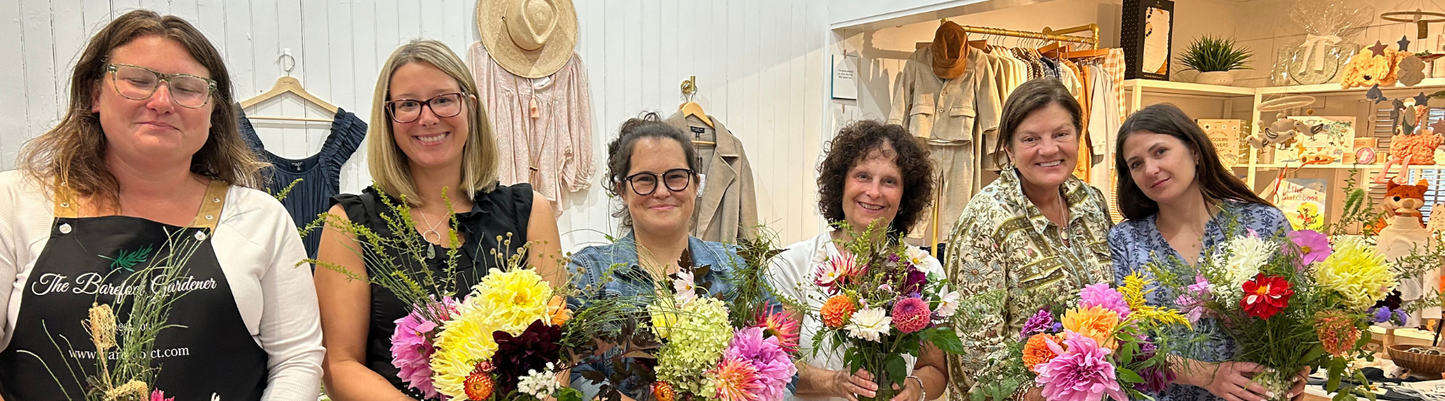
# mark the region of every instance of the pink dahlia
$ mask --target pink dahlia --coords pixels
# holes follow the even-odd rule
[[[781,311],[773,313],[760,314],[755,325],[763,329],[765,333],[778,339],[779,344],[786,352],[793,353],[797,352],[799,346],[800,326],[798,321],[785,311]]]
[[[931,313],[926,302],[918,298],[908,297],[896,302],[892,310],[892,321],[896,328],[902,333],[906,334],[920,331],[926,328],[930,322]]]
[[[1085,286],[1080,293],[1081,300],[1080,306],[1083,310],[1097,306],[1116,312],[1121,320],[1126,319],[1131,311],[1128,304],[1123,298],[1122,294],[1105,283],[1098,283]]]
[[[391,340],[392,364],[399,369],[397,376],[412,388],[422,392],[426,398],[436,398],[439,394],[433,385],[431,377],[430,358],[435,351],[432,343],[440,328],[437,324],[423,315],[421,307],[417,307],[406,316],[395,321],[396,325]],[[456,301],[450,297],[444,297],[441,305],[433,304],[427,306],[444,319],[455,313],[457,306]]]
[[[771,401],[781,401],[787,394],[787,386],[797,372],[796,368],[788,354],[776,337],[765,337],[762,328],[752,327],[737,330],[731,343],[724,353],[724,363],[719,365],[718,371],[723,372],[727,360],[738,360],[748,363],[753,369],[753,376],[757,385],[753,398],[748,400]],[[718,393],[722,393],[721,386]]]
[[[1101,347],[1091,338],[1066,331],[1065,349],[1050,339],[1046,341],[1049,348],[1058,356],[1036,367],[1039,375],[1034,380],[1043,387],[1044,399],[1074,401],[1100,401],[1106,396],[1119,400],[1128,400],[1116,379],[1114,366],[1107,360],[1111,350]]]
[[[150,393],[149,401],[174,401],[174,397],[166,398],[163,391],[159,389],[155,389]]]
[[[711,375],[716,394],[715,398],[724,401],[759,401],[759,391],[763,389],[763,384],[759,381],[757,369],[745,360],[738,357],[725,357]]]

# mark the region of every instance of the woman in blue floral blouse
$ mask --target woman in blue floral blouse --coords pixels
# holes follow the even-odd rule
[[[1175,106],[1160,103],[1135,112],[1122,125],[1116,141],[1117,205],[1127,220],[1114,227],[1108,236],[1117,282],[1136,272],[1152,277],[1146,264],[1153,260],[1174,257],[1194,267],[1206,250],[1250,230],[1264,236],[1290,230],[1290,225],[1281,212],[1257,195],[1220,163],[1216,149],[1196,123]],[[1258,384],[1250,383],[1250,377],[1264,369],[1261,365],[1245,362],[1230,362],[1238,353],[1237,345],[1216,320],[1205,318],[1193,326],[1206,340],[1175,352],[1178,381],[1155,399],[1162,400],[1209,400],[1252,401],[1273,398]],[[1147,296],[1149,304],[1172,306],[1176,296],[1166,287],[1155,284]],[[1288,395],[1299,398],[1303,392],[1304,381],[1300,379]],[[1193,279],[1197,274],[1182,271],[1178,276]]]

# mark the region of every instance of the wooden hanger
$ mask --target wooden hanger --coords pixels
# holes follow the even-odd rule
[[[257,96],[240,102],[242,108],[248,108],[267,100],[289,93],[326,110],[333,114],[338,112],[339,108],[307,92],[298,80],[290,76],[291,67],[285,67],[287,75],[278,79],[270,90]],[[279,62],[283,62],[287,59],[291,59],[292,66],[294,67],[294,59],[287,50],[281,56]],[[270,118],[274,119],[295,119],[293,118]]]
[[[242,101],[240,105],[244,108],[248,108],[267,100],[289,93],[299,97],[334,114],[338,111],[338,107],[330,104],[311,94],[305,90],[297,79],[289,76],[285,76],[278,79],[272,89],[255,97]]]
[[[697,91],[697,87],[695,83],[695,76],[691,76],[690,79],[682,82],[682,91],[685,96],[687,101],[681,105],[679,109],[683,114],[684,118],[691,116],[696,117],[709,127],[716,129],[714,124],[704,111],[700,105],[692,101],[692,97]]]
[[[1110,49],[1097,49],[1062,52],[1061,57],[1070,59],[1100,57],[1109,55]]]

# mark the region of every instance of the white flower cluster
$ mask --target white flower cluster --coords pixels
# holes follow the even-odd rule
[[[1261,267],[1267,263],[1279,249],[1278,244],[1261,238],[1256,235],[1239,236],[1226,244],[1226,255],[1222,261],[1228,280],[1229,288],[1216,293],[1222,295],[1229,301],[1237,301],[1242,295],[1242,283],[1252,279],[1259,273]]]
[[[529,374],[519,379],[518,391],[522,393],[530,395],[540,400],[553,395],[559,390],[560,386],[556,378],[555,365],[549,361],[543,371],[539,372],[534,369],[529,370]]]

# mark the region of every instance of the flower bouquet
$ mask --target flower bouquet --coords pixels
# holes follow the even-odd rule
[[[695,266],[691,253],[685,251],[678,263],[679,270],[662,280],[633,280],[655,283],[649,294],[635,301],[645,305],[634,320],[616,335],[602,340],[615,344],[611,354],[612,376],[596,370],[581,371],[583,378],[603,385],[602,399],[618,400],[628,381],[647,385],[642,396],[661,401],[690,400],[753,401],[779,401],[789,394],[788,386],[798,372],[793,362],[797,352],[800,326],[796,317],[774,301],[773,292],[761,278],[770,258],[778,253],[767,239],[742,242],[738,253],[743,260],[727,261],[735,267],[725,272],[714,272],[712,266]],[[714,291],[713,286],[722,282],[728,286],[727,291]],[[722,280],[699,282],[702,277],[720,276]]]
[[[882,238],[881,227],[871,226],[852,240],[838,243],[845,251],[837,257],[824,258],[815,268],[814,281],[828,297],[817,313],[823,325],[815,337],[813,350],[842,349],[844,363],[851,372],[866,370],[873,374],[878,388],[872,400],[889,400],[896,396],[895,384],[901,389],[909,373],[903,355],[920,356],[924,346],[929,344],[946,353],[958,354],[963,352],[962,343],[946,322],[957,311],[960,296],[955,292],[944,294],[944,281],[940,275],[922,271],[927,252],[902,243],[886,245],[872,239]],[[839,228],[848,231],[847,224]]]
[[[1022,329],[1019,338],[1022,347],[1013,346],[1009,364],[1014,366],[1013,372],[1023,371],[1042,391],[1044,398],[1067,400],[1101,400],[1105,397],[1120,401],[1149,398],[1144,394],[1162,392],[1176,377],[1168,360],[1168,337],[1161,334],[1161,328],[1173,325],[1188,327],[1189,323],[1179,311],[1145,304],[1148,280],[1136,274],[1126,278],[1125,285],[1116,290],[1105,283],[1088,285],[1080,291],[1077,303],[1061,314],[1044,307],[1028,319]]]
[[[1341,391],[1340,381],[1346,374],[1365,384],[1363,375],[1349,371],[1349,361],[1355,358],[1373,358],[1362,348],[1370,339],[1369,323],[1375,319],[1372,307],[1396,286],[1396,276],[1386,259],[1364,240],[1356,237],[1341,237],[1334,240],[1318,232],[1305,230],[1281,235],[1263,235],[1250,231],[1209,250],[1197,266],[1192,268],[1177,260],[1157,260],[1149,266],[1152,273],[1179,296],[1174,302],[1192,318],[1206,316],[1217,319],[1238,345],[1240,352],[1234,360],[1257,363],[1269,369],[1253,379],[1269,391],[1283,398],[1292,384],[1293,375],[1307,367],[1328,368],[1329,379],[1326,390]],[[1336,400],[1353,394],[1374,398],[1358,387],[1343,392]]]
[[[426,260],[436,257],[430,243],[419,234],[407,204],[380,197],[391,212],[381,214],[394,236],[382,236],[365,227],[324,213],[308,230],[325,224],[356,237],[362,249],[353,249],[366,261],[367,281],[386,288],[410,306],[408,314],[397,320],[391,339],[392,365],[399,369],[398,377],[427,399],[456,400],[580,400],[580,393],[564,386],[558,374],[578,364],[579,356],[566,350],[585,348],[595,335],[594,327],[622,316],[618,309],[598,308],[574,313],[565,302],[566,296],[577,289],[569,286],[553,289],[536,270],[524,266],[529,243],[513,254],[490,250],[499,268],[489,269],[461,299],[454,294],[463,274],[481,270],[472,266],[459,266],[458,250],[462,248],[455,231],[450,229],[444,267],[438,271],[427,266]],[[307,261],[357,279],[360,276],[345,267],[315,260]],[[497,238],[504,249],[510,248],[511,236]],[[449,216],[452,226],[458,224],[454,213]]]

